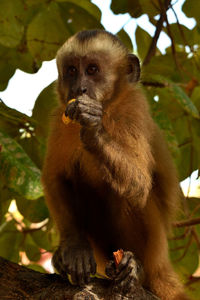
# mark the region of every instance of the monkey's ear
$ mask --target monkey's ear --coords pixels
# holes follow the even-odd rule
[[[129,82],[135,82],[139,81],[140,77],[140,64],[139,60],[137,56],[133,54],[128,54],[128,67],[127,71],[128,77]]]

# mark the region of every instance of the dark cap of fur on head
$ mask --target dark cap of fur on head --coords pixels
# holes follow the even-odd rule
[[[58,57],[68,53],[72,53],[79,56],[84,56],[91,52],[101,51],[111,55],[113,62],[116,60],[120,60],[128,54],[128,50],[127,49],[120,40],[119,38],[111,33],[104,30],[94,29],[96,30],[87,30],[81,31],[76,34],[67,40],[62,47],[58,50]]]
[[[107,36],[107,37],[113,41],[113,43],[119,43],[121,47],[125,47],[119,38],[115,35],[107,31],[98,29],[94,29],[92,30],[85,30],[81,31],[76,34],[76,38],[81,42],[83,43],[89,41],[89,40],[97,38],[98,36],[102,34]]]

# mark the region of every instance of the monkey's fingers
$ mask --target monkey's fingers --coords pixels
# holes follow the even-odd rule
[[[77,267],[76,265],[77,271],[77,277],[78,283],[80,286],[84,286],[84,285],[89,283],[90,279],[90,273],[85,270],[84,265],[84,258],[80,256],[77,259]]]
[[[91,115],[92,116],[97,116],[101,117],[103,114],[102,108],[100,107],[92,106],[88,106],[84,104],[80,103],[78,103],[76,112],[79,114],[83,113],[87,113]]]

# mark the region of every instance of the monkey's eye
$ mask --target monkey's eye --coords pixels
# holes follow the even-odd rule
[[[76,75],[77,71],[76,67],[72,66],[69,66],[67,70],[67,74],[72,77]]]
[[[97,66],[98,65],[92,64],[88,66],[86,70],[86,72],[88,75],[92,75],[96,74],[99,70]]]

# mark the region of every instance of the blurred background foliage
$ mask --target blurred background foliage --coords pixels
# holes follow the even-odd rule
[[[191,29],[180,23],[173,6],[176,1],[164,0],[154,0],[150,1],[138,0],[113,0],[111,4],[112,11],[116,14],[122,14],[129,13],[134,20],[146,13],[150,22],[155,28],[155,32],[152,36],[138,25],[136,31],[136,46],[134,50],[130,37],[123,28],[117,33],[129,49],[138,55],[143,66],[141,86],[146,94],[149,102],[153,117],[163,131],[177,167],[181,181],[190,176],[196,170],[200,170],[200,2],[193,0],[187,0],[183,3],[182,12],[188,17],[193,17],[196,21],[195,26]],[[13,261],[28,265],[32,268],[44,271],[44,262],[55,249],[57,242],[57,235],[53,226],[46,207],[40,182],[40,175],[44,155],[49,119],[56,104],[56,97],[54,91],[54,82],[44,89],[36,100],[31,117],[8,107],[4,104],[3,99],[0,103],[0,255]],[[17,69],[30,73],[36,73],[40,68],[43,61],[52,60],[55,56],[56,52],[65,40],[79,30],[97,28],[104,28],[101,24],[101,11],[96,5],[87,0],[0,0],[0,91],[6,89],[9,81]],[[187,195],[183,197],[179,220],[174,226],[173,234],[169,236],[169,245],[171,258],[176,270],[187,287],[187,291],[193,299],[200,299],[200,272],[196,271],[199,263],[200,237],[200,193],[196,193],[194,197],[190,197],[189,190]],[[156,45],[161,32],[165,32],[170,39],[171,44],[163,54]],[[170,9],[173,13],[177,22],[170,24],[167,13]]]

